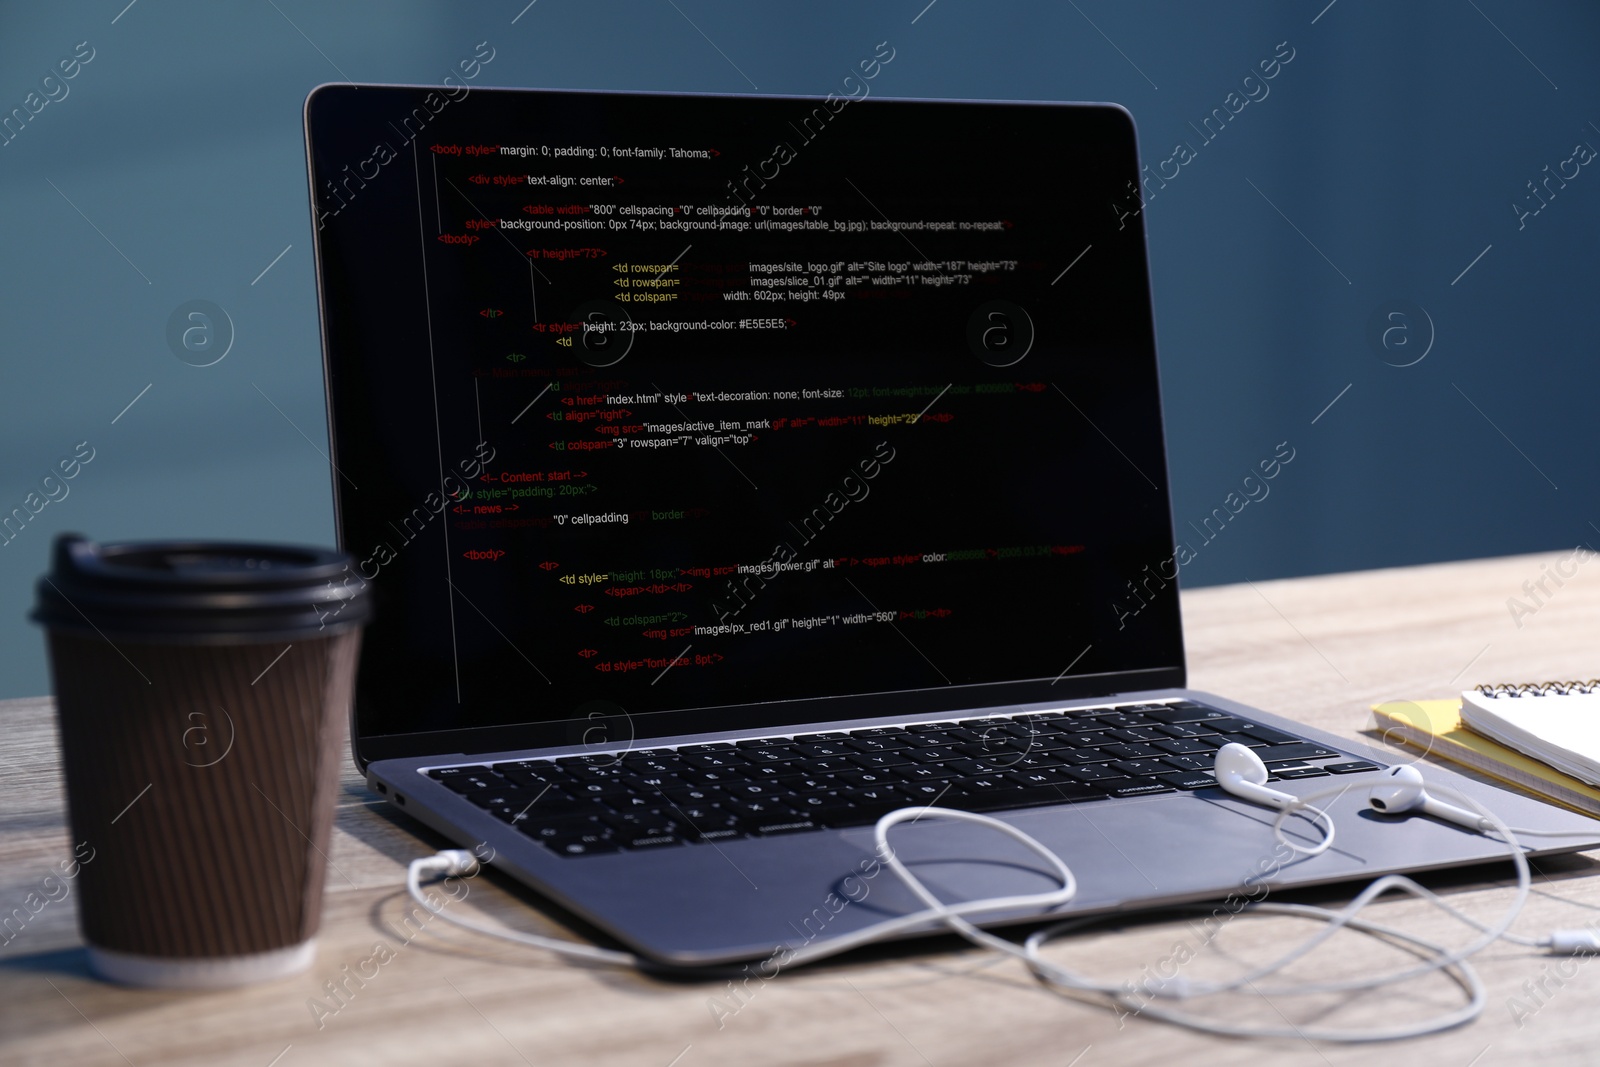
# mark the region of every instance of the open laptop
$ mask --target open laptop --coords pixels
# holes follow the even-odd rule
[[[1001,815],[1065,857],[1081,886],[1065,913],[1105,912],[1496,859],[1503,845],[1428,818],[1386,819],[1363,810],[1364,783],[1385,754],[1186,687],[1169,492],[1134,124],[1117,105],[880,100],[864,71],[821,99],[342,85],[318,87],[305,105],[339,538],[376,594],[377,617],[366,632],[352,723],[354,759],[389,801],[651,959],[685,966],[764,957],[919,907],[872,858],[872,823],[892,808],[929,803]],[[1055,884],[1044,867],[990,829],[929,820],[895,829],[893,847],[944,900],[1041,891]],[[1223,794],[1209,774],[1215,749],[1229,740],[1255,747],[1281,789],[1303,793],[1348,780],[1334,849],[1299,861],[1274,848],[1270,812]],[[1466,789],[1511,823],[1579,831],[1553,852],[1600,844],[1594,822],[1430,768],[1431,780]],[[1269,481],[1292,455],[1266,440],[1254,480]]]

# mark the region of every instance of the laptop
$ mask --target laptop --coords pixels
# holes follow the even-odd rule
[[[1174,539],[1141,197],[1150,193],[1129,114],[1117,105],[883,99],[854,77],[855,92],[810,98],[351,85],[319,86],[304,105],[338,535],[377,604],[363,647],[351,724],[354,759],[379,796],[652,961],[681,967],[760,959],[920,907],[874,857],[873,823],[895,807],[932,805],[986,812],[1021,828],[1067,859],[1081,888],[1056,914],[1094,915],[1498,859],[1503,845],[1425,817],[1389,819],[1364,810],[1365,784],[1392,756],[1187,686]],[[893,829],[895,852],[947,901],[1050,890],[1049,869],[991,829],[930,818]],[[1326,854],[1297,858],[1274,846],[1271,811],[1226,795],[1210,774],[1216,749],[1233,740],[1256,749],[1279,789],[1303,794],[1350,782],[1329,808],[1340,833]],[[1535,853],[1595,847],[1594,822],[1433,768],[1429,781],[1465,790],[1512,824],[1577,831]],[[1252,480],[1265,485],[1292,459],[1292,442],[1263,441]],[[1046,917],[1018,910],[985,916],[992,926]]]

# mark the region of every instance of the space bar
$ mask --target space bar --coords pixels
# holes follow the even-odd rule
[[[1103,791],[1078,783],[1063,783],[1056,785],[1016,790],[984,790],[944,801],[944,805],[972,811],[987,811],[1004,810],[1105,799],[1108,795]]]

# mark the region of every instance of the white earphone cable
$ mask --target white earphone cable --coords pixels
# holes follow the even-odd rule
[[[1093,918],[1071,919],[1036,931],[1019,945],[980,928],[968,916],[1038,912],[1073,900],[1078,882],[1064,859],[1017,827],[987,815],[940,807],[905,807],[884,815],[873,828],[878,857],[923,904],[924,908],[784,953],[786,967],[814,961],[904,932],[940,923],[978,946],[1019,958],[1046,986],[1100,995],[1129,1012],[1208,1033],[1241,1037],[1302,1038],[1344,1043],[1396,1040],[1441,1031],[1474,1020],[1486,1007],[1487,992],[1468,959],[1499,939],[1536,948],[1600,949],[1600,939],[1586,931],[1560,931],[1536,940],[1509,932],[1531,889],[1531,873],[1518,836],[1559,837],[1570,833],[1512,828],[1473,799],[1452,789],[1437,790],[1472,807],[1489,825],[1478,831],[1505,841],[1518,878],[1514,897],[1499,921],[1484,924],[1405,875],[1378,877],[1342,909],[1274,902],[1251,902],[1239,911],[1321,920],[1325,927],[1273,959],[1228,980],[1204,982],[1176,978],[1141,995],[1130,983],[1108,983],[1084,976],[1042,956],[1041,949],[1055,938],[1100,920]],[[1044,860],[1061,887],[1049,891],[950,903],[939,900],[904,864],[887,840],[892,827],[925,818],[954,820],[994,828]],[[1379,989],[1440,971],[1462,989],[1468,1002],[1458,1009],[1397,1026],[1356,1029],[1288,1025],[1281,1027],[1235,1024],[1167,1007],[1163,1002],[1195,999],[1248,989],[1264,997],[1305,996]],[[449,850],[411,862],[407,876],[408,894],[432,914],[471,931],[593,963],[657,970],[661,967],[632,954],[481,924],[451,913],[422,892],[424,876],[464,876],[476,873],[479,863],[469,851]],[[1381,938],[1423,957],[1417,965],[1352,979],[1258,985],[1301,959],[1346,928]],[[1362,910],[1385,894],[1397,890],[1426,901],[1480,933],[1456,949],[1361,917]],[[1283,801],[1272,827],[1275,840],[1308,859],[1332,847],[1335,829],[1331,815],[1313,802],[1340,796],[1365,780]],[[1284,824],[1291,816],[1308,814],[1324,835],[1315,846],[1298,845],[1285,835]]]

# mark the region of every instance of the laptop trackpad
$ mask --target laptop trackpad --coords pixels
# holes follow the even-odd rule
[[[1182,799],[1169,796],[1138,803],[1066,806],[1003,814],[1003,820],[1033,837],[1066,861],[1079,885],[1068,910],[1109,907],[1134,899],[1146,906],[1163,898],[1188,899],[1209,888],[1221,893],[1257,880],[1271,880],[1299,862],[1275,844],[1269,827],[1230,808],[1192,795]],[[931,817],[916,824],[904,823],[891,829],[889,841],[896,854],[937,898],[948,903],[991,897],[1048,893],[1062,884],[1051,862],[993,828]],[[886,867],[872,879],[870,892],[858,904],[883,916],[904,914],[924,906]],[[849,840],[871,851],[874,846],[870,827],[848,833]],[[1314,831],[1302,826],[1288,830],[1292,839],[1305,846],[1315,843]]]

